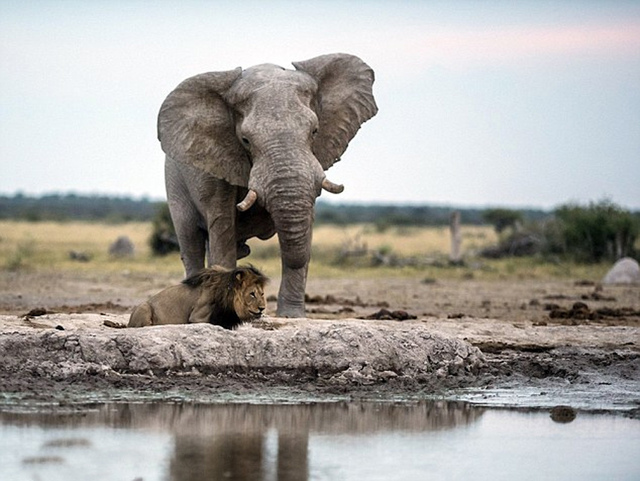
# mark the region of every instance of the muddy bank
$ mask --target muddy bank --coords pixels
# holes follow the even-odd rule
[[[428,318],[405,321],[279,319],[270,317],[231,332],[212,325],[164,326],[140,329],[116,329],[105,325],[125,325],[128,316],[116,313],[44,314],[34,317],[0,316],[0,355],[4,362],[0,368],[0,391],[9,399],[43,402],[71,402],[75,399],[112,400],[158,399],[187,400],[277,399],[292,401],[340,399],[406,399],[441,396],[489,405],[538,407],[568,404],[584,410],[619,410],[637,418],[640,398],[640,361],[638,329],[631,326],[567,326],[501,322],[491,319],[462,318],[456,319]]]
[[[0,395],[6,400],[62,403],[80,399],[124,400],[146,399],[257,400],[286,401],[345,398],[405,399],[448,395],[480,403],[516,406],[541,406],[568,404],[586,409],[622,409],[636,414],[640,397],[640,288],[636,286],[602,286],[584,281],[454,281],[402,279],[309,279],[308,315],[313,319],[285,320],[271,318],[231,333],[209,326],[169,326],[140,331],[105,327],[104,323],[125,324],[132,306],[177,280],[168,277],[133,275],[128,273],[82,274],[0,273]],[[268,312],[275,312],[275,303],[270,302]]]
[[[408,383],[435,386],[459,386],[469,382],[487,364],[480,350],[465,341],[435,333],[421,325],[394,325],[353,320],[349,321],[288,320],[268,319],[260,321],[257,326],[246,325],[234,331],[206,324],[175,326],[162,326],[140,329],[116,329],[103,326],[124,324],[126,316],[93,314],[75,315],[41,315],[37,319],[0,317],[0,324],[5,326],[0,335],[0,356],[4,361],[0,370],[5,390],[20,389],[22,383],[37,383],[39,379],[74,383],[111,382],[116,386],[135,385],[139,377],[156,378],[164,390],[167,380],[178,378],[176,384],[186,384],[195,379],[199,385],[207,377],[220,380],[223,376],[282,385],[313,381],[329,390],[394,383],[399,386]]]

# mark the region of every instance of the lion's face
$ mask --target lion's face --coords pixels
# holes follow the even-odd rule
[[[239,318],[244,321],[259,318],[262,314],[266,307],[266,302],[264,292],[264,286],[255,282],[251,279],[242,283],[241,287],[236,292],[234,298],[234,309]]]

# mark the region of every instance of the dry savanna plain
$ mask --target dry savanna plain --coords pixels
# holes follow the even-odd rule
[[[503,318],[506,311],[520,310],[537,296],[542,305],[545,298],[561,297],[566,293],[562,289],[585,292],[597,284],[609,268],[609,264],[589,265],[531,258],[483,259],[478,256],[480,249],[497,243],[498,237],[490,226],[462,226],[464,261],[463,265],[451,265],[448,260],[450,237],[448,227],[394,227],[380,230],[371,225],[332,226],[322,225],[315,227],[307,293],[309,297],[308,312],[313,316],[321,299],[343,299],[349,307],[386,305],[420,315],[455,315],[464,314]],[[16,313],[38,307],[52,309],[110,302],[117,309],[128,310],[151,294],[182,279],[183,271],[178,253],[161,256],[153,256],[148,241],[152,229],[150,223],[31,222],[3,221],[0,225],[0,271],[2,275],[0,307],[4,313]],[[274,299],[279,283],[280,259],[276,237],[268,241],[250,240],[251,255],[239,263],[251,263],[265,272],[271,279],[267,289],[268,298]],[[134,246],[134,255],[119,257],[109,254],[109,247],[121,236],[129,237]],[[73,288],[63,289],[66,283],[73,284]],[[275,312],[275,305],[270,303],[270,312]]]
[[[240,328],[272,330],[325,322],[370,326],[366,329],[424,330],[466,342],[482,351],[481,370],[473,369],[461,383],[443,383],[441,387],[473,387],[484,401],[505,402],[504,389],[525,391],[539,403],[546,399],[556,404],[560,401],[587,408],[620,406],[637,417],[640,395],[640,286],[599,285],[610,264],[583,265],[556,259],[527,258],[485,259],[478,255],[482,248],[495,244],[499,239],[491,227],[462,226],[463,264],[449,264],[450,235],[447,227],[392,227],[382,230],[370,225],[335,226],[317,225],[314,231],[312,260],[307,287],[307,320],[286,320],[274,318],[280,266],[277,239],[249,242],[253,253],[244,261],[260,268],[269,276],[267,316],[253,326]],[[151,223],[28,222],[3,220],[0,224],[0,332],[88,329],[109,332],[104,324],[125,325],[131,308],[165,287],[180,282],[183,272],[178,253],[154,257],[148,245]],[[372,380],[361,374],[358,389],[375,384],[377,392],[426,389],[394,381],[398,374],[385,371],[385,376]],[[119,236],[127,236],[136,247],[133,256],[117,257],[109,254],[109,247]],[[19,391],[28,389],[5,374],[0,391]]]

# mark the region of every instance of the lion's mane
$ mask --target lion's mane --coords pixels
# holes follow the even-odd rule
[[[200,288],[211,294],[210,303],[212,310],[209,322],[231,330],[243,322],[259,316],[264,308],[264,286],[268,282],[268,278],[254,266],[248,265],[229,270],[219,266],[204,269],[181,282],[191,288]]]

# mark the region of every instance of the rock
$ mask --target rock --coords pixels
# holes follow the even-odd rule
[[[20,316],[21,317],[26,318],[30,318],[42,316],[50,313],[50,311],[43,307],[37,307],[30,310],[26,313]]]
[[[551,419],[555,422],[560,423],[569,423],[575,420],[577,414],[575,409],[569,406],[563,405],[559,405],[552,408],[550,412]]]
[[[116,241],[110,245],[109,250],[109,255],[116,257],[133,257],[135,252],[134,243],[126,236],[121,236],[116,239]]]
[[[614,265],[608,272],[603,279],[603,284],[640,284],[640,266],[636,260],[632,258],[626,257],[617,261]]]
[[[372,384],[403,376],[415,379],[435,379],[439,371],[455,377],[475,374],[487,364],[481,351],[467,342],[437,334],[420,325],[386,325],[363,321],[336,322],[328,321],[302,321],[269,331],[247,326],[231,331],[207,324],[159,326],[135,329],[98,329],[32,330],[22,329],[0,333],[0,358],[7,360],[1,370],[17,375],[35,375],[58,380],[91,373],[111,373],[117,375],[153,373],[157,376],[167,376],[194,371],[212,373],[261,373],[264,377],[288,375],[303,377],[313,373],[318,377],[346,384]]]
[[[91,260],[92,256],[89,254],[85,252],[81,251],[72,250],[70,251],[69,252],[69,258],[72,260],[80,262],[88,262]]]
[[[417,316],[409,313],[403,310],[390,311],[384,308],[368,316],[362,317],[362,319],[377,320],[395,320],[402,321],[412,319],[417,319]]]

